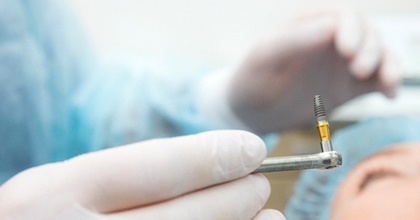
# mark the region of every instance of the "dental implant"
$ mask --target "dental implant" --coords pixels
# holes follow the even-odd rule
[[[266,158],[263,162],[260,167],[256,169],[253,173],[261,173],[296,170],[315,169],[324,170],[336,168],[342,166],[342,157],[340,153],[333,150],[331,142],[331,137],[330,133],[329,124],[327,120],[325,109],[320,96],[316,95],[314,99],[314,105],[315,115],[317,122],[317,126],[319,133],[320,138],[321,152],[316,154],[291,156],[275,157]]]
[[[327,119],[324,105],[319,94],[314,97],[314,107],[315,115],[317,122],[317,127],[320,139],[320,142],[321,152],[326,152],[333,151],[332,145],[331,142],[331,138],[329,126]]]

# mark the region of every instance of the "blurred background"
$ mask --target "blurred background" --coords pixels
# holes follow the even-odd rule
[[[356,8],[379,30],[385,44],[395,51],[402,61],[404,72],[404,81],[396,99],[389,100],[376,93],[363,96],[349,102],[330,115],[330,123],[333,130],[367,117],[400,114],[420,116],[420,1],[416,0],[344,0],[340,1],[328,0],[219,0],[206,1],[200,0],[180,0],[176,1],[164,0],[147,1],[143,0],[89,0],[72,0],[75,8],[99,52],[106,54],[123,54],[141,57],[178,57],[207,65],[218,67],[230,66],[239,62],[260,39],[267,35],[282,31],[282,25],[304,11],[325,7],[332,7],[340,5],[348,5]],[[271,156],[304,154],[318,151],[319,142],[315,128],[301,131],[293,131],[282,135],[279,145]],[[293,193],[293,186],[300,172],[284,172],[266,175],[271,181],[273,191],[267,207],[283,210],[287,198]]]

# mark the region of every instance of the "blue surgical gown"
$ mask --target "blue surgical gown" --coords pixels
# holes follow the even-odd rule
[[[175,62],[167,67],[163,65],[152,65],[141,68],[132,68],[128,65],[122,65],[117,62],[106,62],[97,55],[86,38],[83,29],[72,11],[70,6],[62,1],[46,0],[0,0],[0,184],[15,174],[27,168],[49,162],[60,161],[82,153],[146,139],[186,134],[217,128],[198,113],[195,106],[197,83],[209,70],[205,68],[195,68],[179,65]]]

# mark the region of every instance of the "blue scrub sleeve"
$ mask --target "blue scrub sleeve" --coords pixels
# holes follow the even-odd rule
[[[197,112],[195,104],[197,100],[196,93],[198,81],[211,70],[205,68],[198,68],[174,62],[170,63],[157,63],[139,68],[133,64],[139,64],[143,62],[109,62],[96,56],[69,5],[63,1],[47,0],[25,0],[17,1],[0,0],[0,179],[0,183],[26,168],[49,162],[60,161],[82,153],[147,139],[194,133],[218,127]]]
[[[62,149],[67,153],[72,152],[70,140],[72,135],[72,122],[70,116],[72,101],[71,94],[77,91],[83,78],[90,74],[94,61],[92,61],[91,55],[80,29],[65,3],[61,1],[34,0],[30,1],[17,1],[0,0],[0,7],[0,146],[0,183],[16,173],[29,167],[62,158],[57,152]]]

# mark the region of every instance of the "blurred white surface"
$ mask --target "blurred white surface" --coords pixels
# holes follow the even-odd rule
[[[363,15],[372,17],[381,16],[391,16],[420,14],[420,0],[372,0],[368,1],[362,0],[266,0],[262,1],[248,0],[180,0],[176,1],[166,0],[156,0],[152,1],[140,0],[121,0],[117,1],[111,0],[72,0],[76,9],[85,23],[88,31],[100,50],[107,52],[114,52],[154,54],[175,54],[200,59],[209,64],[222,65],[229,64],[239,59],[264,35],[281,31],[280,26],[302,12],[316,8],[331,7],[339,5],[348,5],[359,9]]]
[[[420,117],[420,87],[403,86],[399,91],[397,97],[393,99],[386,98],[382,94],[376,93],[365,95],[352,100],[334,111],[331,115],[332,120],[348,122],[352,122],[374,117],[381,117],[405,115]]]
[[[404,14],[396,15],[378,16],[373,18],[372,21],[376,26],[380,33],[382,38],[386,45],[393,49],[401,59],[405,74],[406,79],[414,77],[420,77],[420,9],[418,14]]]
[[[118,53],[153,56],[175,56],[198,60],[204,64],[225,66],[234,64],[239,61],[258,40],[265,35],[281,31],[280,26],[303,11],[323,7],[330,7],[344,4],[356,7],[376,25],[384,38],[384,42],[395,51],[401,58],[406,78],[420,76],[420,0],[373,0],[369,1],[361,0],[345,0],[341,1],[327,0],[267,0],[263,1],[247,0],[215,0],[211,1],[195,0],[180,0],[176,1],[164,0],[147,1],[143,0],[122,0],[118,1],[110,0],[72,0],[98,50],[105,53]],[[370,116],[388,114],[413,114],[420,115],[420,87],[403,87],[395,100],[388,100],[377,93],[361,97],[347,104],[334,113],[336,120],[357,120]]]

